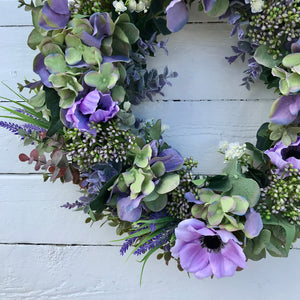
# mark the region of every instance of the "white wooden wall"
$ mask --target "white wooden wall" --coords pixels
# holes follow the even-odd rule
[[[16,137],[0,128],[0,299],[172,299],[299,299],[300,249],[292,250],[289,258],[271,258],[257,263],[249,262],[247,270],[239,273],[233,278],[200,281],[177,271],[173,263],[167,268],[164,263],[153,258],[145,269],[143,285],[139,288],[139,275],[141,266],[133,256],[127,263],[119,254],[119,244],[109,242],[116,238],[113,228],[99,228],[99,223],[91,227],[84,223],[85,216],[77,212],[71,212],[60,207],[63,203],[75,201],[79,195],[76,186],[47,183],[43,185],[41,174],[35,174],[32,167],[18,161],[18,153],[29,152]],[[173,80],[174,87],[165,89],[165,96],[152,103],[146,103],[135,108],[138,116],[145,118],[160,118],[170,127],[166,134],[166,140],[185,155],[192,155],[199,160],[199,172],[209,174],[220,172],[223,166],[222,157],[217,151],[218,142],[222,139],[233,141],[253,141],[258,126],[267,119],[268,111],[274,96],[259,84],[249,92],[239,85],[244,65],[240,64],[228,65],[223,57],[231,54],[230,46],[236,41],[229,38],[230,27],[221,23],[208,24],[206,19],[193,12],[190,23],[181,32],[171,36],[168,45],[170,56],[160,53],[153,64],[162,70],[166,63],[170,70],[178,70],[180,78]],[[17,7],[17,0],[0,0],[0,79],[14,88],[25,77],[29,79],[36,78],[31,70],[34,54],[26,45],[27,36],[30,31],[30,15]],[[0,95],[12,96],[6,88],[0,86]]]

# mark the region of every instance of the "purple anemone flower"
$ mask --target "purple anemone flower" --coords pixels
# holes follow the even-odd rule
[[[170,250],[173,256],[180,259],[180,263],[183,269],[190,273],[194,273],[195,277],[199,279],[214,275],[218,278],[233,276],[239,266],[241,268],[246,268],[246,257],[242,249],[238,244],[239,243],[237,239],[232,233],[225,230],[215,230],[211,228],[207,228],[204,222],[196,219],[188,219],[179,223],[178,227],[175,229],[176,241],[175,246]]]
[[[265,152],[269,157],[271,161],[278,169],[277,174],[281,175],[284,171],[284,169],[288,167],[291,163],[293,166],[293,168],[300,170],[300,136],[299,136],[296,142],[293,143],[288,146],[285,146],[281,141],[275,144],[275,146],[269,150],[265,151]]]
[[[39,26],[46,31],[60,29],[60,28],[64,28],[67,24],[69,20],[70,16],[70,12],[68,6],[68,0],[48,0],[44,5],[42,9],[41,13],[39,17]]]
[[[170,2],[165,11],[167,15],[167,25],[168,29],[172,32],[176,32],[182,29],[183,26],[187,23],[189,16],[188,10],[185,1],[181,0],[174,0]]]
[[[105,122],[114,117],[118,113],[119,109],[117,102],[114,102],[110,94],[104,94],[97,90],[95,90],[90,92],[84,97],[74,103],[67,111],[65,115],[65,120],[70,123],[72,127],[74,127],[85,130],[89,130],[89,123],[94,122],[94,123]]]
[[[290,124],[296,120],[298,116],[300,109],[300,95],[299,93],[295,95],[282,96],[279,99],[275,101],[272,107],[270,117],[271,122],[281,125],[286,125]]]

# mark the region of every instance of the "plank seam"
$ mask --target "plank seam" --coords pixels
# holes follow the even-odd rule
[[[120,247],[120,245],[104,244],[94,244],[76,243],[21,243],[23,242],[15,243],[4,243],[0,242],[0,246],[41,246],[45,246],[64,247]]]

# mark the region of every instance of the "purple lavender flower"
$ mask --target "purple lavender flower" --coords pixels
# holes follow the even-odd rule
[[[187,23],[189,16],[188,10],[185,1],[181,0],[172,0],[166,9],[167,19],[167,25],[168,29],[172,32],[176,32],[182,29],[183,26]]]
[[[225,230],[215,230],[211,228],[207,228],[204,222],[196,219],[189,219],[181,222],[175,230],[176,240],[175,246],[171,250],[172,255],[176,258],[180,258],[180,263],[183,269],[191,273],[194,273],[195,277],[201,279],[209,276],[214,275],[218,278],[230,276],[233,276],[237,268],[237,267],[244,268],[246,267],[246,258],[241,247],[237,244],[239,243],[236,237],[231,233]]]
[[[288,146],[285,146],[281,141],[277,143],[274,147],[269,150],[265,151],[265,152],[269,157],[271,161],[278,169],[277,173],[280,175],[284,172],[284,169],[288,167],[291,163],[293,166],[293,168],[300,170],[300,136],[299,136],[296,142],[293,143]]]
[[[48,0],[44,5],[41,12],[39,16],[39,26],[43,29],[48,31],[63,28],[66,26],[69,20],[70,16],[70,12],[68,6],[68,0]]]
[[[299,93],[295,95],[293,95],[283,96],[276,100],[272,106],[270,117],[271,122],[281,125],[288,125],[295,121],[297,118],[300,111],[300,93]]]
[[[64,117],[67,122],[69,122],[69,126],[74,127],[85,130],[89,130],[89,123],[94,122],[94,123],[105,122],[112,118],[116,115],[119,110],[118,104],[112,100],[110,93],[106,94],[96,90],[90,92],[84,97],[74,103],[66,112]]]
[[[10,131],[16,135],[18,135],[20,129],[24,130],[27,134],[31,134],[34,131],[39,132],[43,131],[43,129],[35,125],[29,124],[25,123],[27,124],[20,125],[10,122],[0,121],[0,127],[4,128]]]

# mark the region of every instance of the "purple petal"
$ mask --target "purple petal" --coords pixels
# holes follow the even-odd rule
[[[196,230],[200,230],[200,229],[205,227],[205,223],[199,220],[195,219],[188,219],[179,223],[178,227],[175,230],[176,238],[179,239],[180,239],[186,242],[189,242],[193,240],[197,239],[202,235]]]
[[[43,7],[40,16],[39,21],[39,25],[42,29],[47,30],[53,30],[63,28],[66,26],[69,20],[70,16],[69,12],[65,14],[58,13],[51,9],[47,2]]]
[[[69,14],[70,12],[68,6],[68,0],[49,0],[47,1],[52,10],[59,14]]]
[[[157,156],[164,159],[162,160],[161,160],[165,166],[166,172],[172,172],[178,169],[184,162],[184,160],[178,151],[172,148],[169,148],[164,150]]]
[[[103,64],[106,63],[123,62],[126,62],[127,63],[131,61],[131,59],[125,56],[121,55],[115,55],[111,56],[105,56],[101,57],[103,58],[102,62]]]
[[[253,208],[250,208],[250,212],[245,215],[246,219],[246,221],[244,225],[244,230],[247,237],[252,239],[253,238],[259,235],[263,227],[263,224],[262,219],[260,214],[256,212]]]
[[[142,208],[140,205],[141,199],[142,201],[141,197],[132,200],[131,201],[130,196],[118,199],[117,206],[118,215],[120,219],[124,221],[133,222],[137,221],[140,217],[142,212]]]
[[[226,230],[218,230],[217,234],[219,235],[224,243],[226,243],[231,240],[236,241],[234,242],[239,243],[238,239],[230,232]]]
[[[229,276],[233,276],[236,270],[237,266],[237,265],[230,260],[225,257],[220,253],[216,253],[212,252],[208,254],[209,256],[209,260],[212,270],[213,274],[218,278],[226,277]]]
[[[94,123],[103,122],[107,122],[107,121],[115,116],[119,110],[119,108],[116,102],[114,102],[114,104],[108,109],[110,110],[99,109],[94,112],[90,117],[90,122],[96,122]]]
[[[180,0],[174,0],[167,6],[166,10],[167,18],[167,25],[168,29],[172,32],[176,32],[180,30],[187,23],[189,16],[188,10],[184,1]]]
[[[157,142],[158,141],[155,140],[151,141],[150,145],[152,150],[152,157],[156,157],[158,154],[158,147]]]
[[[274,104],[272,108],[272,112],[270,117],[270,121],[277,124],[282,125],[287,125],[293,122],[297,117],[300,110],[300,94],[296,94],[296,95],[283,96],[278,99]]]
[[[94,30],[92,35],[91,35],[84,31],[81,36],[81,39],[86,45],[100,49],[102,41],[106,36],[110,36],[112,33],[111,20],[108,13],[101,13],[97,12],[92,15],[91,16],[89,20],[91,25],[92,26]]]
[[[188,192],[184,194],[184,196],[187,200],[188,202],[197,204],[201,204],[205,203],[201,201],[196,199],[194,194],[192,192]]]
[[[299,38],[296,42],[292,43],[291,48],[292,53],[299,53],[300,51],[300,40]]]
[[[50,73],[47,69],[44,63],[44,56],[40,53],[35,57],[33,65],[33,71],[40,76],[42,83],[46,86],[51,88],[52,87],[52,83],[50,83],[48,79],[50,75]]]
[[[221,248],[221,254],[229,260],[233,262],[236,266],[238,266],[242,268],[246,268],[246,257],[244,253],[242,248],[232,240],[230,240],[225,246],[222,250]]]
[[[91,114],[95,112],[99,102],[100,98],[99,92],[96,90],[93,91],[87,94],[81,102],[79,106],[80,111],[85,115],[87,114]]]
[[[102,41],[104,37],[104,36],[101,38],[97,38],[89,34],[85,31],[81,34],[80,38],[84,44],[85,43],[88,46],[98,48],[96,49],[100,49]]]
[[[212,275],[213,275],[212,269],[210,264],[209,263],[206,267],[199,271],[195,273],[194,274],[196,278],[201,279],[208,277]]]
[[[216,0],[203,0],[204,11],[207,12],[209,11],[214,7]]]
[[[191,243],[187,244],[181,249],[180,256],[180,263],[181,265],[186,271],[194,273],[199,271],[207,266],[209,262],[207,250],[201,247],[200,242],[196,243]]]

